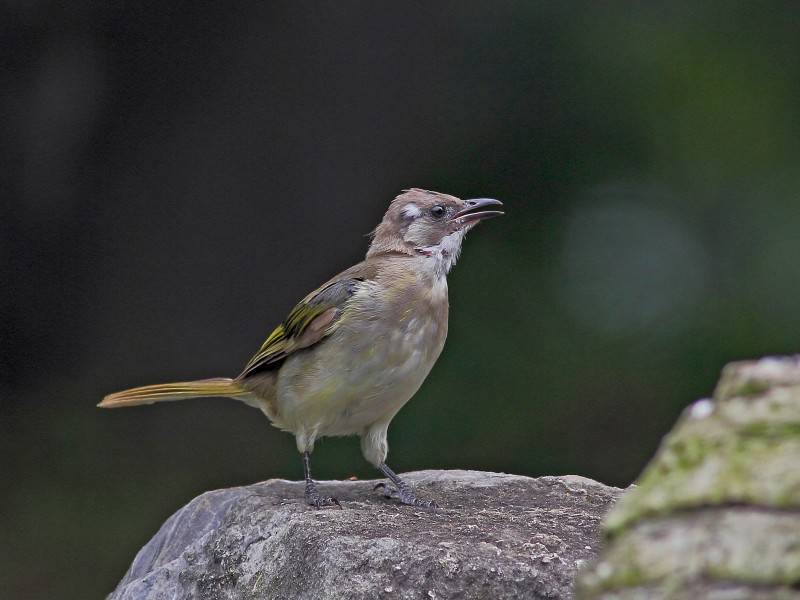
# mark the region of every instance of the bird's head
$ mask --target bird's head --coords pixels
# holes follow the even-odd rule
[[[446,272],[456,263],[464,236],[472,227],[482,220],[504,214],[497,208],[503,205],[496,199],[484,198],[463,200],[454,196],[415,188],[404,191],[394,199],[376,230],[367,256],[388,252],[397,252],[431,257],[439,263],[439,270]]]

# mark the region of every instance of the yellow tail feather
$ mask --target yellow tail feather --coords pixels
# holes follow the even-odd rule
[[[200,397],[217,396],[241,399],[249,395],[248,391],[231,378],[214,378],[202,380],[151,385],[134,388],[107,395],[97,406],[104,408],[115,408],[133,406],[165,401],[173,401]]]

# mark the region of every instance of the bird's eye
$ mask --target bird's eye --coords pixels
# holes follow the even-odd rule
[[[444,216],[445,212],[445,208],[440,205],[436,205],[430,209],[430,215],[436,219],[439,219]]]

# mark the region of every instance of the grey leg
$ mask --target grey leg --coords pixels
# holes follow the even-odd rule
[[[433,501],[421,500],[416,497],[411,487],[396,474],[389,467],[386,463],[380,463],[379,468],[390,481],[392,482],[393,486],[388,486],[384,483],[378,483],[374,489],[383,488],[384,497],[398,500],[404,504],[427,508],[438,508],[438,505]]]
[[[305,499],[306,503],[317,508],[336,505],[341,509],[341,505],[337,499],[332,497],[325,497],[320,494],[315,483],[311,477],[310,466],[310,452],[303,452],[303,461],[305,481]]]

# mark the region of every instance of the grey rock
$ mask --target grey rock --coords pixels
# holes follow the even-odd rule
[[[442,508],[432,510],[398,505],[373,490],[376,481],[320,482],[321,491],[339,498],[344,508],[310,509],[303,504],[303,483],[280,480],[204,493],[169,518],[149,543],[144,546],[110,598],[114,600],[241,599],[307,599],[570,598],[573,579],[579,564],[596,556],[599,522],[622,491],[578,476],[532,478],[474,471],[421,471],[404,475],[421,497],[436,499]]]

